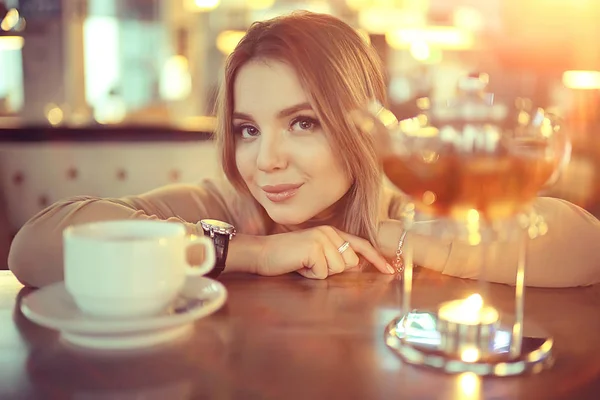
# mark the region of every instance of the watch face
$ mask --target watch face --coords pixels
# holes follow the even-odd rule
[[[234,226],[225,222],[219,220],[209,219],[204,219],[200,221],[204,230],[211,230],[216,233],[229,234],[234,234],[235,230]]]
[[[217,228],[226,229],[232,229],[233,227],[232,225],[222,221],[210,219],[203,219],[202,221],[205,225],[209,225]]]

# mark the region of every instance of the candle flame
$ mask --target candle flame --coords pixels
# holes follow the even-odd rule
[[[463,304],[466,312],[473,313],[478,312],[482,309],[483,305],[483,300],[480,294],[476,293],[475,293],[466,298]]]
[[[476,293],[464,299],[450,301],[442,304],[438,311],[438,318],[442,320],[457,324],[475,325],[480,324],[491,324],[498,321],[499,315],[496,309],[488,305],[484,305],[484,300],[480,294]]]

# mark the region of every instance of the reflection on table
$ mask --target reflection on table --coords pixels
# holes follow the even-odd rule
[[[595,399],[600,389],[600,342],[596,339],[600,328],[600,287],[565,289],[529,289],[526,293],[526,314],[555,337],[556,363],[551,369],[536,375],[499,379],[481,379],[470,374],[446,375],[404,364],[383,343],[383,329],[399,312],[399,287],[396,278],[369,271],[347,272],[322,281],[309,280],[293,274],[275,278],[226,274],[220,279],[229,292],[228,301],[222,309],[208,318],[197,321],[190,337],[153,350],[117,355],[83,351],[63,344],[58,333],[29,322],[19,311],[20,299],[32,289],[23,288],[9,271],[0,272],[0,398],[37,398],[118,399],[267,398],[411,398],[478,399],[482,398],[533,399]],[[430,307],[447,299],[463,297],[476,290],[476,282],[450,278],[425,270],[418,270],[415,280],[414,302],[416,307]],[[513,288],[494,284],[490,289],[490,299],[499,310],[511,311]]]

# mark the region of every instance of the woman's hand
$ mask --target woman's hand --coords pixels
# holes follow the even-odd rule
[[[359,255],[372,264],[380,271],[387,274],[393,274],[394,270],[386,261],[384,257],[366,240],[350,234],[342,232],[330,226],[321,226],[300,231],[266,236],[262,237],[263,243],[257,265],[256,273],[260,275],[273,276],[295,271],[308,278],[319,279],[324,279],[329,276],[343,272],[359,265]],[[351,245],[341,254],[338,250],[347,241]]]

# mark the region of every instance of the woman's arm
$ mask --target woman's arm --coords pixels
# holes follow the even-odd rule
[[[411,233],[405,238],[405,246],[411,246],[413,253],[413,261],[415,265],[424,266],[428,268],[442,272],[448,260],[452,243],[438,238]],[[383,256],[390,260],[394,260],[399,241],[404,229],[403,224],[399,220],[389,219],[380,223],[378,234],[378,246]]]
[[[534,205],[535,211],[544,217],[549,227],[548,233],[529,242],[526,275],[527,286],[550,287],[568,287],[594,284],[600,282],[600,222],[593,216],[584,210],[566,201],[552,198],[538,198]],[[461,278],[477,278],[484,259],[483,247],[473,247],[461,242],[448,243],[436,238],[409,234],[407,241],[412,245],[415,264]],[[513,241],[493,244],[489,246],[489,264],[486,269],[487,279],[496,283],[514,284],[519,246],[516,236]],[[398,221],[391,220],[382,222],[379,235],[381,248],[385,256],[392,258],[402,231],[402,224]]]
[[[184,223],[190,233],[202,234],[197,231],[195,223],[204,218],[220,219],[236,224],[236,217],[229,207],[235,206],[236,199],[230,198],[227,191],[209,180],[199,185],[170,185],[141,195],[116,199],[108,199],[85,196],[75,197],[58,202],[37,214],[22,227],[14,239],[10,251],[8,261],[9,267],[20,281],[24,284],[37,287],[46,285],[63,279],[62,231],[70,225],[107,220],[122,219],[155,219]],[[231,242],[228,270],[241,270],[254,268],[248,262],[248,252],[255,249],[253,238],[241,235]]]

